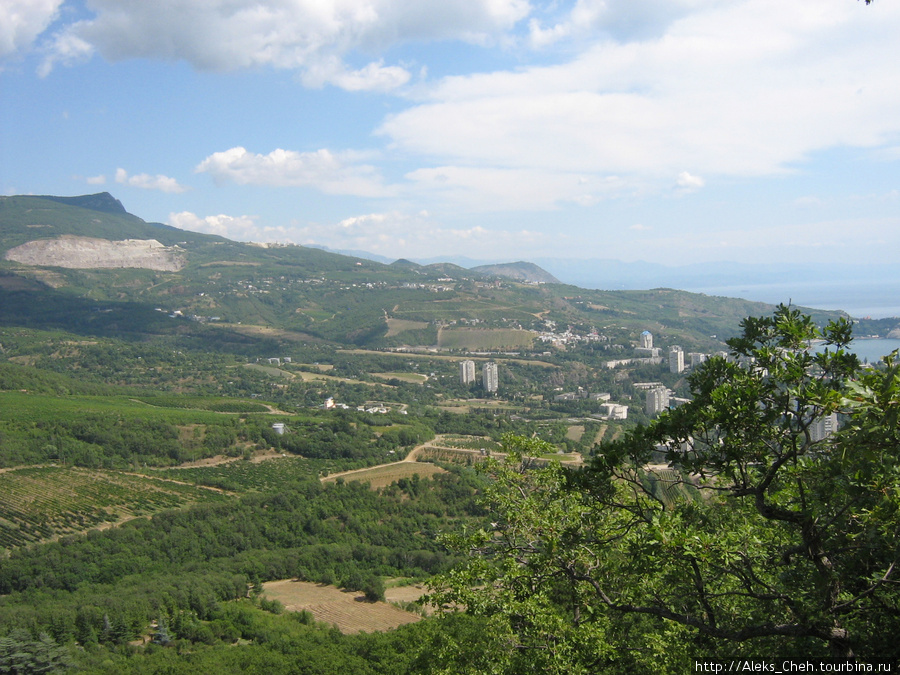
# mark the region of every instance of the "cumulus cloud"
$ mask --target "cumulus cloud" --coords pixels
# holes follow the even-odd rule
[[[456,228],[443,226],[426,211],[408,212],[394,210],[353,216],[334,223],[307,223],[288,226],[269,226],[261,223],[259,217],[251,215],[231,216],[222,214],[202,217],[188,211],[169,214],[168,224],[185,230],[221,236],[238,241],[292,243],[302,245],[316,245],[338,250],[362,250],[389,257],[427,257],[439,250],[445,255],[470,255],[474,249],[503,250],[509,253],[534,254],[546,249],[549,238],[544,234],[527,230],[490,230],[479,226]]]
[[[347,68],[341,63],[348,54],[373,54],[402,42],[453,39],[484,43],[505,33],[530,12],[528,0],[426,0],[412,3],[394,0],[210,0],[201,3],[194,0],[171,0],[163,6],[143,0],[92,0],[90,5],[96,17],[71,25],[65,32],[93,46],[107,59],[152,58],[187,61],[197,69],[220,71],[266,66],[299,70],[315,85],[330,84],[354,90],[384,89],[404,84],[410,75],[400,66],[386,66],[376,60],[359,69]]]
[[[106,175],[96,175],[98,176],[87,177],[86,182],[91,185],[102,185],[106,183]]]
[[[395,258],[429,257],[438,249],[444,255],[471,255],[474,250],[502,250],[510,255],[534,255],[547,248],[549,238],[542,233],[526,230],[491,230],[478,226],[467,228],[444,227],[425,211],[413,213],[391,211],[350,217],[335,224],[310,224],[291,230],[295,243],[323,245],[333,249],[360,250]]]
[[[384,66],[383,61],[373,62],[361,69],[351,71],[346,68],[345,64],[336,58],[328,58],[309,65],[304,72],[301,79],[306,86],[313,88],[319,88],[327,84],[332,84],[348,91],[389,91],[407,83],[410,78],[410,73],[402,67],[394,66]]]
[[[664,191],[687,165],[692,171],[680,178],[680,190],[699,188],[699,176],[757,177],[792,172],[818,150],[835,147],[875,147],[895,140],[900,130],[900,90],[896,86],[896,62],[900,61],[900,5],[883,3],[876,13],[862,5],[841,0],[797,0],[786,5],[765,0],[683,1],[677,14],[638,41],[611,31],[590,39],[572,58],[549,66],[535,65],[512,70],[445,78],[421,93],[414,105],[385,119],[378,131],[400,151],[429,158],[438,166],[474,167],[532,175],[531,186],[542,176],[579,173],[597,179],[612,174],[640,190],[651,184]],[[441,175],[453,179],[448,172],[425,169],[413,178]],[[557,188],[556,199],[571,199],[570,191]],[[604,3],[604,13],[630,3]],[[541,30],[556,30],[551,23],[534,26]],[[572,32],[561,27],[560,36]],[[625,16],[616,25],[627,25]]]
[[[158,190],[167,193],[182,193],[188,190],[188,188],[179,184],[176,179],[161,175],[152,176],[146,173],[134,175],[129,175],[127,171],[122,168],[118,168],[115,177],[116,182],[122,184],[143,189]]]
[[[242,147],[236,147],[212,154],[201,162],[194,170],[199,173],[208,173],[219,183],[229,181],[244,185],[293,186],[310,186],[329,194],[373,197],[386,196],[392,192],[391,188],[385,186],[377,170],[373,166],[360,163],[362,155],[350,152],[336,153],[323,149],[313,152],[300,152],[277,149],[265,155],[250,152]]]
[[[170,213],[167,224],[184,230],[221,236],[236,241],[248,241],[264,243],[279,242],[286,243],[291,242],[291,238],[287,230],[281,227],[264,226],[258,223],[258,217],[250,215],[232,216],[223,214],[201,217],[189,211]]]
[[[705,183],[704,179],[702,177],[693,175],[686,171],[683,171],[678,174],[675,184],[678,189],[683,192],[691,192],[704,187]]]
[[[57,16],[59,8],[63,0],[4,0],[0,5],[0,57],[4,57],[29,48],[35,40],[51,23]]]
[[[616,176],[586,177],[580,174],[563,171],[546,171],[528,168],[520,169],[456,166],[442,166],[418,169],[408,173],[406,177],[420,194],[424,192],[449,203],[464,204],[471,209],[481,211],[522,210],[541,210],[552,209],[564,203],[572,203],[587,206],[619,193],[623,187],[622,181]]]
[[[56,64],[71,66],[89,60],[94,52],[94,47],[87,41],[72,32],[62,31],[54,37],[52,45],[38,69],[38,75],[43,78],[50,74]]]
[[[633,0],[614,2],[607,0],[577,0],[572,6],[550,3],[544,17],[531,19],[529,23],[529,40],[532,47],[543,48],[565,39],[584,40],[600,34],[619,41],[642,40],[658,37],[675,21],[717,1],[721,5],[721,0]]]

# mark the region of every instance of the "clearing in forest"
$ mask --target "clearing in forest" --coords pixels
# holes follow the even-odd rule
[[[573,425],[568,427],[566,434],[566,438],[573,441],[577,442],[581,440],[583,435],[585,431],[585,427],[582,425]]]
[[[294,580],[280,580],[263,583],[263,593],[269,600],[278,600],[289,611],[309,611],[317,621],[336,625],[342,633],[350,633],[383,631],[420,620],[420,616],[403,610],[386,602],[367,602],[363,593],[355,591],[343,591],[335,587]]]

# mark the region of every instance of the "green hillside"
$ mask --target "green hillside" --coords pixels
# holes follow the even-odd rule
[[[435,330],[389,331],[389,319],[439,326],[466,323],[485,329],[544,330],[547,321],[614,333],[620,338],[647,329],[698,347],[710,347],[735,332],[740,318],[769,311],[768,305],[669,290],[605,292],[554,284],[531,285],[489,276],[450,265],[383,264],[300,246],[264,246],[245,244],[144,221],[128,213],[111,195],[106,193],[70,198],[20,196],[0,198],[0,251],[5,252],[29,242],[66,237],[89,237],[114,241],[126,239],[153,240],[176,251],[184,266],[175,272],[129,267],[74,269],[52,264],[26,264],[4,259],[0,265],[0,283],[5,299],[0,314],[2,323],[101,334],[134,332],[167,333],[201,332],[201,325],[248,336],[248,325],[287,331],[283,339],[316,340],[359,346],[433,346]]]

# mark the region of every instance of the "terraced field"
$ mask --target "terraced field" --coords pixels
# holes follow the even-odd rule
[[[231,497],[221,491],[165,480],[112,471],[46,466],[21,468],[0,473],[0,549],[9,549],[113,524],[132,518],[192,503],[223,500]]]

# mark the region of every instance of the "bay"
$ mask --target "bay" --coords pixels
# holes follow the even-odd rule
[[[781,303],[810,308],[845,311],[854,318],[873,318],[900,317],[900,282],[893,280],[843,280],[830,282],[780,282],[717,286],[683,286],[684,290],[720,296],[735,297],[776,304]]]
[[[849,346],[849,350],[858,356],[861,361],[872,363],[879,362],[883,357],[900,348],[900,339],[876,338],[859,338],[853,340]],[[821,351],[825,347],[820,344],[815,346],[815,351]]]

